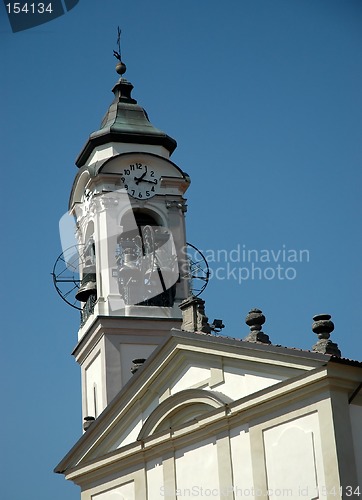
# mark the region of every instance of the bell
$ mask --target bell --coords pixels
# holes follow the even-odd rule
[[[124,265],[119,269],[118,274],[118,279],[120,284],[124,286],[129,285],[131,281],[132,282],[140,282],[141,276],[141,272],[139,268],[136,264],[133,265],[129,265],[132,263],[128,263],[128,265]]]
[[[96,274],[93,272],[86,272],[86,267],[83,271],[83,276],[80,287],[75,296],[76,299],[82,302],[86,302],[89,296],[96,293]]]
[[[160,292],[164,291],[170,288],[177,280],[178,274],[169,267],[158,268],[155,264],[153,267],[148,269],[145,274],[145,279],[151,286],[160,288]]]
[[[177,269],[172,269],[169,267],[162,267],[161,270],[162,277],[163,279],[163,283],[166,289],[168,289],[175,284],[178,278],[178,274]]]
[[[146,283],[153,286],[159,282],[159,277],[157,265],[153,264],[152,267],[148,268],[145,272],[144,279]]]
[[[124,287],[128,285],[132,282],[139,282],[141,277],[141,272],[137,260],[137,258],[132,248],[126,248],[124,254],[124,260],[123,265],[119,268],[118,273],[118,277],[119,285]]]

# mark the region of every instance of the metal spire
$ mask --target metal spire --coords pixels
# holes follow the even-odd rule
[[[117,63],[116,68],[116,72],[120,75],[122,76],[126,71],[126,65],[122,62],[121,55],[121,30],[119,26],[117,28],[117,44],[118,52],[117,50],[113,50],[113,54],[119,62]]]
[[[121,47],[120,43],[121,35],[121,30],[119,26],[117,28],[117,45],[118,51],[114,50],[113,49],[113,54],[120,62],[121,60]]]

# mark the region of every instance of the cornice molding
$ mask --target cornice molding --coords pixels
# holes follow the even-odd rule
[[[229,402],[225,407],[213,410],[205,416],[201,416],[186,424],[167,432],[163,431],[144,438],[141,457],[132,456],[139,450],[139,442],[121,448],[99,459],[94,459],[85,463],[87,455],[94,457],[106,436],[110,436],[116,427],[122,426],[125,418],[137,402],[142,401],[142,407],[157,395],[165,402],[171,397],[160,393],[165,387],[165,378],[170,371],[165,370],[167,366],[175,367],[175,362],[181,366],[190,354],[203,360],[205,356],[216,354],[228,357],[232,353],[224,347],[235,348],[231,351],[236,355],[235,344],[242,347],[241,352],[245,350],[254,357],[258,351],[264,351],[258,363],[265,363],[270,346],[264,349],[257,349],[253,346],[244,346],[245,342],[218,340],[210,343],[211,336],[191,334],[178,331],[172,331],[171,337],[162,345],[152,353],[143,366],[133,377],[93,424],[87,432],[62,461],[56,470],[64,473],[79,484],[88,464],[96,463],[95,468],[102,464],[108,467],[108,462],[119,461],[125,467],[131,462],[143,461],[143,457],[155,456],[155,449],[160,450],[178,446],[188,440],[198,440],[210,434],[211,429],[233,428],[237,425],[255,423],[258,419],[262,421],[276,413],[288,412],[290,408],[306,408],[307,406],[332,397],[336,389],[350,393],[361,378],[361,367],[351,366],[329,362],[330,356],[307,354],[306,366],[302,374],[275,384],[233,402]],[[277,360],[278,349],[273,348],[271,355]],[[244,352],[244,359],[250,360],[250,356],[246,356]],[[300,354],[297,365],[302,362]],[[150,387],[154,388],[151,394]]]

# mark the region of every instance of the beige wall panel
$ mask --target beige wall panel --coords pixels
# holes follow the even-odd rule
[[[217,448],[215,440],[205,440],[200,443],[181,449],[175,452],[176,464],[176,478],[177,498],[194,497],[210,497],[216,500],[221,499],[218,472]]]
[[[233,429],[230,432],[230,440],[231,454],[233,478],[233,489],[236,497],[242,496],[245,497],[253,498],[252,492],[253,490],[253,475],[251,457],[250,442],[248,428],[247,424]]]
[[[207,380],[210,376],[210,369],[208,368],[195,366],[191,366],[184,369],[171,389],[171,395],[181,391],[192,387],[196,384]]]
[[[279,496],[293,498],[305,497],[311,500],[319,497],[318,488],[323,489],[325,483],[324,478],[319,426],[317,412],[271,427],[263,432],[268,491],[270,490],[269,498]]]
[[[245,369],[231,366],[224,366],[224,377],[225,383],[219,386],[220,390],[226,395],[235,400],[253,393],[284,380],[285,377],[275,375],[265,374],[260,375],[257,372],[247,371]]]
[[[90,496],[92,500],[135,500],[135,493],[134,482],[130,482],[121,485],[104,492]]]
[[[122,384],[123,385],[132,377],[131,368],[133,364],[132,361],[139,358],[147,358],[154,350],[157,346],[156,345],[138,344],[124,344],[126,343],[120,345],[121,366],[121,370]]]
[[[146,469],[147,481],[147,500],[158,500],[165,497],[165,491],[163,485],[164,484],[163,477],[163,470],[162,459],[157,459],[151,461],[147,463]]]
[[[99,351],[87,366],[86,365],[85,372],[86,400],[85,416],[92,416],[96,418],[104,410],[103,395],[102,361],[101,354]]]
[[[350,416],[352,428],[353,444],[354,449],[356,466],[358,483],[361,485],[361,495],[362,493],[362,432],[361,428],[362,422],[362,406],[359,406],[351,404],[350,407]]]

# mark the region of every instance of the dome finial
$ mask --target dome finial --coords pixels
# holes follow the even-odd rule
[[[126,65],[122,62],[121,55],[121,47],[120,43],[121,35],[121,30],[119,26],[117,28],[117,45],[118,51],[114,50],[113,49],[113,54],[119,62],[117,63],[116,68],[116,72],[120,75],[122,76],[126,71]]]

